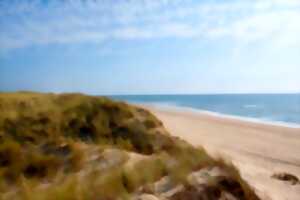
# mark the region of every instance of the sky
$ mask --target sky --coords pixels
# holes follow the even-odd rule
[[[300,93],[300,0],[134,0],[0,0],[0,91],[10,91],[27,90],[45,92],[78,92],[103,95],[120,94],[197,94],[220,93]]]

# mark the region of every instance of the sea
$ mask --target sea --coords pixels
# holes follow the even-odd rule
[[[199,95],[115,95],[110,97],[116,100],[124,101],[129,103],[149,105],[161,108],[162,109],[175,109],[184,111],[184,110],[193,112],[204,113],[220,116],[222,117],[237,118],[244,120],[253,121],[262,123],[273,124],[296,128],[300,128],[300,93],[298,94],[221,94]]]

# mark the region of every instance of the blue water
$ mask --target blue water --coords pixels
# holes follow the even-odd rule
[[[111,97],[118,100],[126,101],[130,103],[152,104],[157,106],[175,106],[179,107],[197,109],[197,110],[214,112],[219,114],[256,119],[269,122],[282,122],[293,125],[300,125],[300,94],[227,94],[225,95],[134,95],[112,96]]]

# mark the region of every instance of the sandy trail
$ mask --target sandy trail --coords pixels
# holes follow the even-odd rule
[[[253,187],[260,197],[264,199],[281,200],[300,200],[300,184],[296,185],[291,185],[290,183],[281,181],[271,178],[271,175],[276,172],[288,172],[300,178],[300,128],[290,128],[263,124],[213,116],[209,115],[178,110],[170,110],[154,107],[146,106],[146,108],[153,112],[164,124],[171,134],[186,140],[194,145],[200,145],[205,147],[211,155],[225,157],[236,165],[239,169],[243,178],[247,180]]]

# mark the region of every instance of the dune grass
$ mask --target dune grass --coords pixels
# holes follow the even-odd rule
[[[194,147],[179,139],[171,137],[164,128],[162,122],[149,112],[143,109],[132,106],[122,102],[116,102],[104,97],[93,97],[80,94],[43,94],[26,92],[18,93],[0,93],[0,199],[41,200],[55,199],[60,200],[74,200],[97,199],[101,200],[118,199],[130,199],[130,195],[143,186],[156,181],[165,176],[169,176],[175,183],[184,183],[188,174],[193,171],[209,166],[221,166],[229,171],[234,178],[243,188],[245,195],[245,199],[253,199],[257,198],[249,186],[240,177],[234,167],[227,165],[220,161],[216,161],[209,157],[203,149]],[[142,160],[136,162],[130,168],[125,164],[131,161],[130,154],[142,155]]]

